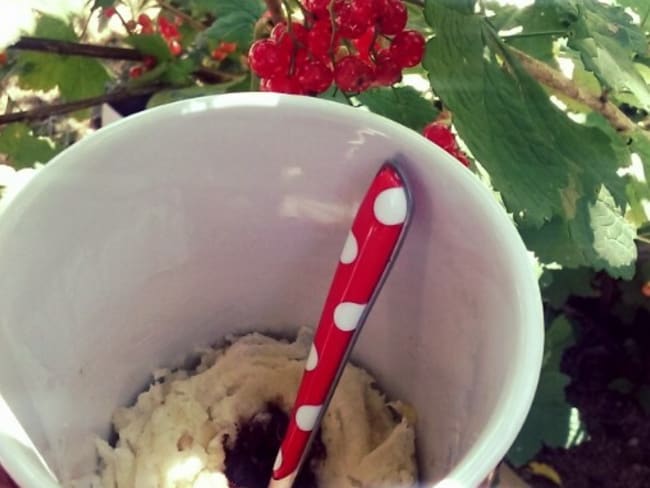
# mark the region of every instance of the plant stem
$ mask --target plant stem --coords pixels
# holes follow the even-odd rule
[[[540,83],[561,93],[568,97],[585,105],[599,113],[619,132],[630,133],[637,130],[642,133],[647,134],[620,110],[616,105],[597,94],[591,93],[578,85],[559,71],[515,48],[510,47],[510,52],[515,55],[525,70]]]
[[[533,37],[537,37],[558,35],[562,35],[567,36],[567,30],[551,30],[547,31],[529,32],[527,34],[526,32],[504,36],[499,36],[505,41],[509,41],[509,40],[525,38]]]
[[[8,48],[11,49],[38,51],[59,54],[86,56],[98,58],[136,61],[142,60],[143,56],[139,51],[129,48],[113,47],[91,44],[80,43],[33,37],[23,37]]]
[[[30,121],[44,119],[54,115],[59,115],[68,113],[105,103],[110,103],[130,98],[153,93],[159,89],[158,85],[138,88],[121,89],[98,96],[71,102],[49,105],[29,110],[2,115],[0,117],[0,125],[6,124],[19,121]]]
[[[163,0],[157,0],[157,4],[163,9],[168,11],[176,15],[181,18],[190,25],[194,28],[200,31],[204,30],[205,26],[200,22],[196,20],[192,17],[186,13],[177,8]]]
[[[404,0],[405,3],[409,3],[415,6],[423,8],[425,5],[425,1],[423,0]]]
[[[273,24],[281,23],[284,19],[284,16],[282,8],[282,4],[281,0],[265,0],[266,5],[271,17]]]

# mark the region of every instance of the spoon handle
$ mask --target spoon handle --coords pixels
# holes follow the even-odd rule
[[[291,414],[288,427],[276,459],[269,488],[290,487],[306,457],[323,415],[333,394],[353,346],[393,262],[404,236],[411,213],[412,203],[405,179],[397,166],[387,162],[381,168],[373,180],[364,197],[356,215],[341,254],[321,315]]]

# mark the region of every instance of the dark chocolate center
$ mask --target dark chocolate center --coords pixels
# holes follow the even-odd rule
[[[223,441],[225,453],[225,473],[230,483],[231,488],[268,488],[268,484],[272,474],[273,465],[284,434],[288,425],[288,415],[275,404],[268,404],[264,412],[260,412],[252,418],[245,420],[240,424],[235,442],[229,442],[229,438]],[[315,469],[326,458],[326,450],[318,430],[308,457],[294,483],[293,488],[317,488]]]

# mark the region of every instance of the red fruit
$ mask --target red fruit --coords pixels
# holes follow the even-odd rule
[[[107,19],[109,19],[116,13],[116,9],[114,6],[111,6],[103,8],[102,12],[103,16]]]
[[[343,91],[356,93],[364,91],[369,88],[374,78],[373,66],[355,56],[349,55],[339,60],[335,65],[334,79],[337,86]]]
[[[641,293],[646,297],[650,297],[650,281],[648,281],[644,283],[641,289]]]
[[[451,153],[458,161],[466,167],[470,167],[470,162],[466,155],[459,149],[454,152]]]
[[[167,40],[172,39],[176,39],[180,38],[180,34],[176,26],[163,16],[158,17],[158,24],[161,35]]]
[[[362,36],[354,40],[353,43],[357,50],[358,56],[362,59],[366,61],[370,61],[370,51],[375,39],[375,30],[374,26],[370,26]]]
[[[422,134],[428,139],[436,144],[446,151],[451,152],[457,150],[457,145],[454,134],[451,131],[447,126],[439,122],[432,122],[425,127]]]
[[[302,94],[303,90],[302,87],[295,76],[291,77],[282,74],[267,80],[265,84],[265,91],[289,94]]]
[[[269,39],[265,39],[254,42],[249,51],[248,57],[248,61],[251,68],[260,78],[271,78],[287,71],[290,59],[288,55],[280,49],[276,43]]]
[[[182,51],[182,46],[177,40],[173,39],[168,41],[168,46],[170,51],[173,56],[178,56],[180,55]]]
[[[317,15],[322,14],[327,14],[329,5],[331,0],[305,0],[304,5],[305,9],[312,13]]]
[[[402,75],[400,66],[393,58],[389,50],[381,50],[375,57],[375,79],[373,84],[380,86],[388,86],[392,85],[400,80]]]
[[[7,53],[3,51],[4,52],[0,52],[0,65],[5,65],[7,62],[8,58]]]
[[[404,3],[400,0],[377,0],[379,13],[377,20],[377,27],[380,32],[385,35],[395,35],[402,31],[406,26],[408,15],[407,9]]]
[[[335,16],[335,21],[338,33],[344,38],[353,39],[359,38],[366,32],[370,25],[372,18],[373,9],[371,0],[347,0],[334,8]]]
[[[226,58],[228,54],[219,47],[215,47],[217,48],[214,48],[210,55],[212,59],[213,59],[217,61],[222,61]]]
[[[234,53],[237,49],[237,44],[234,42],[221,42],[220,44],[220,48],[225,52],[229,54]]]
[[[134,79],[140,77],[143,73],[143,66],[139,65],[135,65],[137,66],[132,66],[129,70],[128,74],[130,78]]]
[[[294,21],[292,24],[292,32],[294,40],[303,46],[303,47],[307,45],[308,31],[306,27],[302,23]]]
[[[319,61],[313,60],[297,66],[296,77],[298,81],[307,93],[312,94],[318,94],[327,90],[330,86],[333,80],[333,74],[331,69],[326,65]]]
[[[424,53],[425,43],[424,37],[418,32],[411,30],[406,30],[399,33],[394,37],[390,47],[390,50],[396,62],[402,67],[412,67],[418,64],[421,60]]]
[[[332,27],[330,19],[323,19],[315,22],[308,33],[307,42],[308,49],[315,57],[323,57],[329,55],[332,44]]]
[[[147,25],[141,26],[140,34],[152,34],[154,33],[154,29],[153,25],[149,24]]]
[[[141,25],[142,27],[147,26],[151,26],[152,22],[150,18],[147,14],[143,13],[139,15],[137,19],[137,23]]]
[[[157,62],[156,58],[152,56],[143,56],[143,65],[146,70],[149,70],[156,66]]]
[[[282,52],[289,56],[293,53],[293,41],[287,30],[287,26],[285,22],[280,22],[274,26],[270,34],[270,38],[279,48]]]

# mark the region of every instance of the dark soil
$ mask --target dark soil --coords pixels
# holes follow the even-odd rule
[[[570,376],[571,382],[566,389],[567,401],[579,409],[589,437],[581,444],[568,450],[544,447],[534,460],[550,464],[561,476],[563,488],[650,488],[650,354],[650,314],[641,308],[633,320],[622,321],[616,315],[612,300],[605,304],[602,298],[572,298],[568,303],[567,311],[578,327],[576,344],[565,352],[562,364],[563,372]],[[527,480],[535,488],[557,487],[548,480],[529,476]]]

